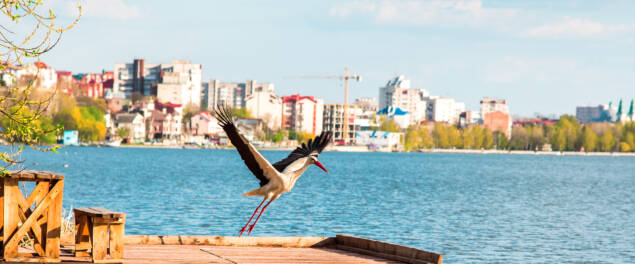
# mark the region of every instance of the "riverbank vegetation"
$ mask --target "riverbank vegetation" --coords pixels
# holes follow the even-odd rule
[[[508,140],[505,134],[497,131],[493,132],[489,129],[479,125],[475,125],[460,129],[455,126],[438,123],[431,125],[410,126],[405,132],[404,149],[407,151],[436,148],[443,149],[488,149],[511,150],[530,150],[534,151],[541,150],[599,152],[635,152],[635,122],[615,123],[598,123],[580,124],[574,116],[563,115],[557,123],[553,125],[534,124],[513,126],[511,132],[511,136]]]

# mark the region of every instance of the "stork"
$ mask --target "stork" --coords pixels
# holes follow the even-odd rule
[[[259,180],[260,188],[244,193],[243,196],[263,196],[263,199],[245,225],[239,232],[239,237],[247,230],[249,235],[250,234],[263,213],[270,204],[277,199],[282,193],[290,191],[303,173],[312,165],[316,165],[327,173],[326,169],[318,160],[319,155],[329,143],[331,139],[331,135],[324,132],[293,150],[288,157],[271,165],[246,138],[239,133],[233,122],[231,112],[231,108],[219,106],[213,109],[213,114],[249,169],[253,174]],[[266,205],[261,210],[253,224],[249,224],[266,200],[267,201]]]

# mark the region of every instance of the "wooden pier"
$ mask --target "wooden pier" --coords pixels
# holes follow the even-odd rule
[[[230,264],[245,263],[384,263],[441,264],[443,256],[438,254],[417,249],[379,241],[344,235],[338,235],[334,237],[233,237],[211,236],[166,236],[144,235],[129,235],[125,237],[124,263],[225,263]],[[63,262],[75,263],[88,261],[87,258],[72,257],[72,247],[63,247],[61,258]],[[104,260],[107,264],[110,260]]]

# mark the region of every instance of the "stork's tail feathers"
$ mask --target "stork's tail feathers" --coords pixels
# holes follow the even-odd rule
[[[263,196],[266,194],[262,193],[261,188],[257,189],[244,193],[243,196]]]

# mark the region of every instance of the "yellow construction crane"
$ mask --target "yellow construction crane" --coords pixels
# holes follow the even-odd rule
[[[345,69],[345,74],[342,76],[296,76],[291,78],[310,79],[337,79],[344,80],[345,82],[344,108],[344,113],[343,120],[344,118],[343,131],[343,138],[344,144],[348,144],[348,130],[348,95],[349,79],[353,79],[359,82],[362,80],[362,76],[355,74],[349,75],[349,71],[347,67]]]

